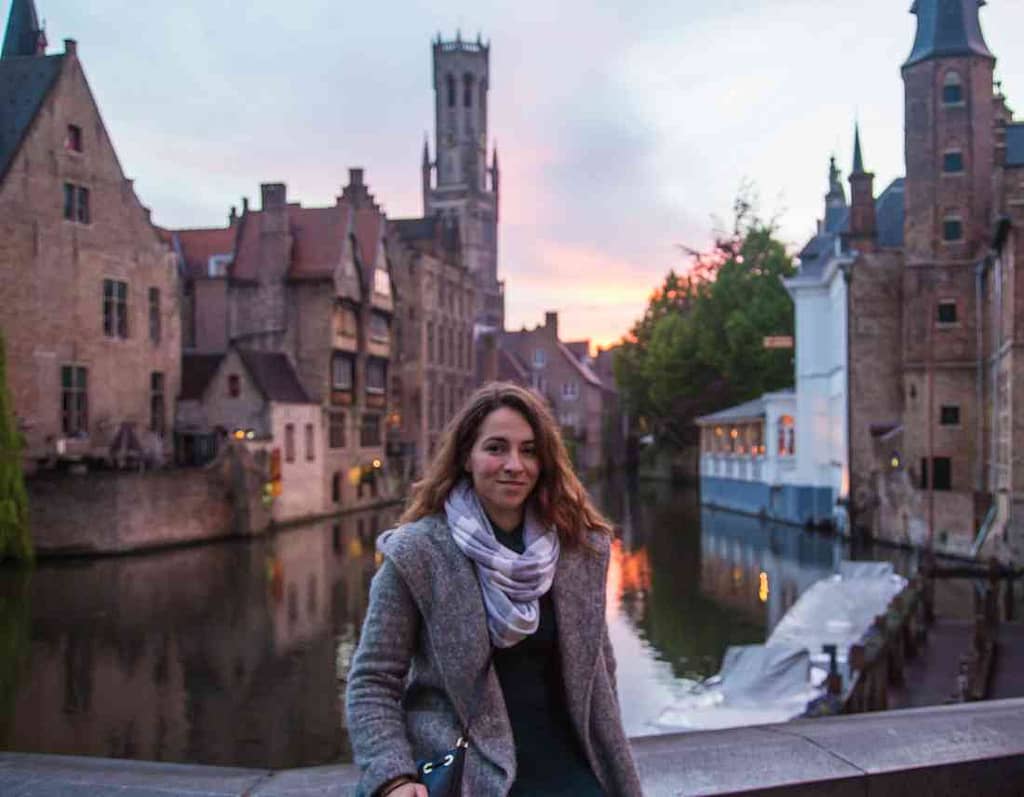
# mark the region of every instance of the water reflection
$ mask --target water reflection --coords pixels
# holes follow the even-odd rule
[[[393,522],[397,510],[318,523],[257,541],[224,543],[139,556],[42,565],[29,579],[0,571],[0,743],[5,749],[284,769],[352,759],[337,688],[347,672],[367,606],[369,585],[378,562],[373,547],[377,533]],[[594,497],[619,526],[608,581],[608,624],[618,660],[620,700],[627,732],[634,736],[658,731],[653,721],[690,680],[716,672],[727,645],[761,642],[805,587],[832,571],[843,550],[832,539],[735,515],[702,511],[695,493],[662,486],[593,485]]]

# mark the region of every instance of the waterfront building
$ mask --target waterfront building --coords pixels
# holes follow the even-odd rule
[[[801,253],[798,275],[786,282],[796,310],[796,474],[799,481],[832,490],[838,523],[849,513],[854,527],[877,536],[966,554],[992,554],[1019,561],[1024,553],[1024,471],[1013,464],[1024,426],[1016,416],[1013,388],[1024,376],[1024,367],[1013,357],[1024,333],[1016,318],[1022,303],[1015,282],[1015,229],[1024,223],[1024,123],[1015,123],[999,84],[992,82],[995,58],[985,43],[976,0],[918,0],[912,9],[918,24],[910,55],[904,64],[906,176],[893,181],[876,199],[857,130],[848,208],[833,166],[822,228]],[[704,421],[705,457],[714,452],[713,415]],[[821,519],[815,510],[805,520]]]
[[[435,158],[431,161],[429,142],[424,143],[421,171],[424,216],[442,215],[457,220],[463,263],[476,281],[476,305],[474,316],[482,334],[494,334],[504,328],[504,287],[497,275],[497,250],[499,195],[499,171],[497,150],[493,149],[490,167],[487,163],[488,95],[490,84],[489,59],[490,46],[477,38],[476,42],[463,41],[460,34],[452,41],[443,41],[439,35],[432,45],[435,122]]]
[[[389,248],[398,309],[395,316],[396,336],[392,383],[393,417],[388,429],[389,468],[406,484],[421,476],[426,463],[435,452],[439,436],[474,387],[474,324],[477,301],[475,276],[464,266],[457,219],[437,215],[424,218],[397,220],[390,224]]]
[[[0,103],[4,122],[0,131],[0,321],[7,343],[8,378],[18,427],[24,436],[27,467],[64,458],[109,460],[119,440],[157,465],[165,461],[180,375],[180,330],[176,262],[126,177],[83,70],[75,40],[65,40],[63,53],[46,54],[47,41],[32,0],[13,0],[0,53]]]
[[[577,468],[584,471],[602,468],[604,460],[606,421],[605,417],[606,389],[590,365],[589,341],[562,342],[558,335],[558,312],[546,312],[544,324],[533,329],[503,333],[498,354],[498,378],[517,382],[533,389],[545,398],[562,430],[564,439]]]
[[[288,201],[285,183],[262,184],[260,209],[251,209],[246,201],[240,216],[231,215],[227,229],[170,231],[186,281],[189,335],[194,354],[216,354],[222,342],[243,351],[275,352],[286,356],[281,362],[292,368],[305,395],[321,409],[313,427],[318,487],[309,494],[322,496],[321,503],[309,503],[306,514],[328,512],[381,497],[387,489],[383,475],[385,430],[389,416],[388,392],[395,304],[392,287],[387,220],[363,181],[363,169],[354,168],[335,205],[313,209]],[[287,449],[287,439],[273,430],[273,450]]]

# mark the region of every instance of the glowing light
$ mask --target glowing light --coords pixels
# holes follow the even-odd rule
[[[723,427],[716,427],[715,430],[715,435],[718,436],[722,436],[724,432],[722,428]]]
[[[246,431],[245,436],[246,440],[253,440],[255,439],[255,435],[254,431],[250,429]]]
[[[241,440],[245,439],[245,430],[241,429],[235,429],[233,433],[233,437],[237,440]]]
[[[890,461],[891,468],[896,469],[900,467],[900,460],[898,456],[893,456]]]
[[[769,594],[769,578],[766,572],[763,571],[759,573],[759,587],[758,594],[759,600],[763,603],[767,602]]]
[[[372,463],[373,467],[373,468],[378,469],[382,467],[382,463],[380,459],[374,459]]]
[[[738,429],[734,428],[730,430],[730,436],[734,439],[738,438],[739,434],[739,433]]]

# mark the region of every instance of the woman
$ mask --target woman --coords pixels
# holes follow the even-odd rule
[[[467,725],[469,729],[461,793],[481,797],[507,795],[641,795],[640,786],[620,718],[614,679],[615,666],[604,615],[610,527],[593,507],[574,473],[551,413],[534,393],[512,384],[496,383],[479,389],[447,427],[438,455],[415,490],[398,528],[381,536],[377,545],[385,558],[371,586],[370,604],[349,677],[347,693],[348,728],[356,760],[362,770],[361,792],[378,797],[426,797],[426,789],[416,782],[416,761],[434,758],[453,747]]]

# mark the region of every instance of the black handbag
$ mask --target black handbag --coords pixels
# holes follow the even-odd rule
[[[493,659],[489,659],[480,676],[474,691],[474,700],[469,719],[454,747],[434,758],[417,762],[418,782],[426,786],[429,797],[461,797],[461,790],[466,751],[469,746],[470,738],[469,730],[479,704],[482,693]]]

